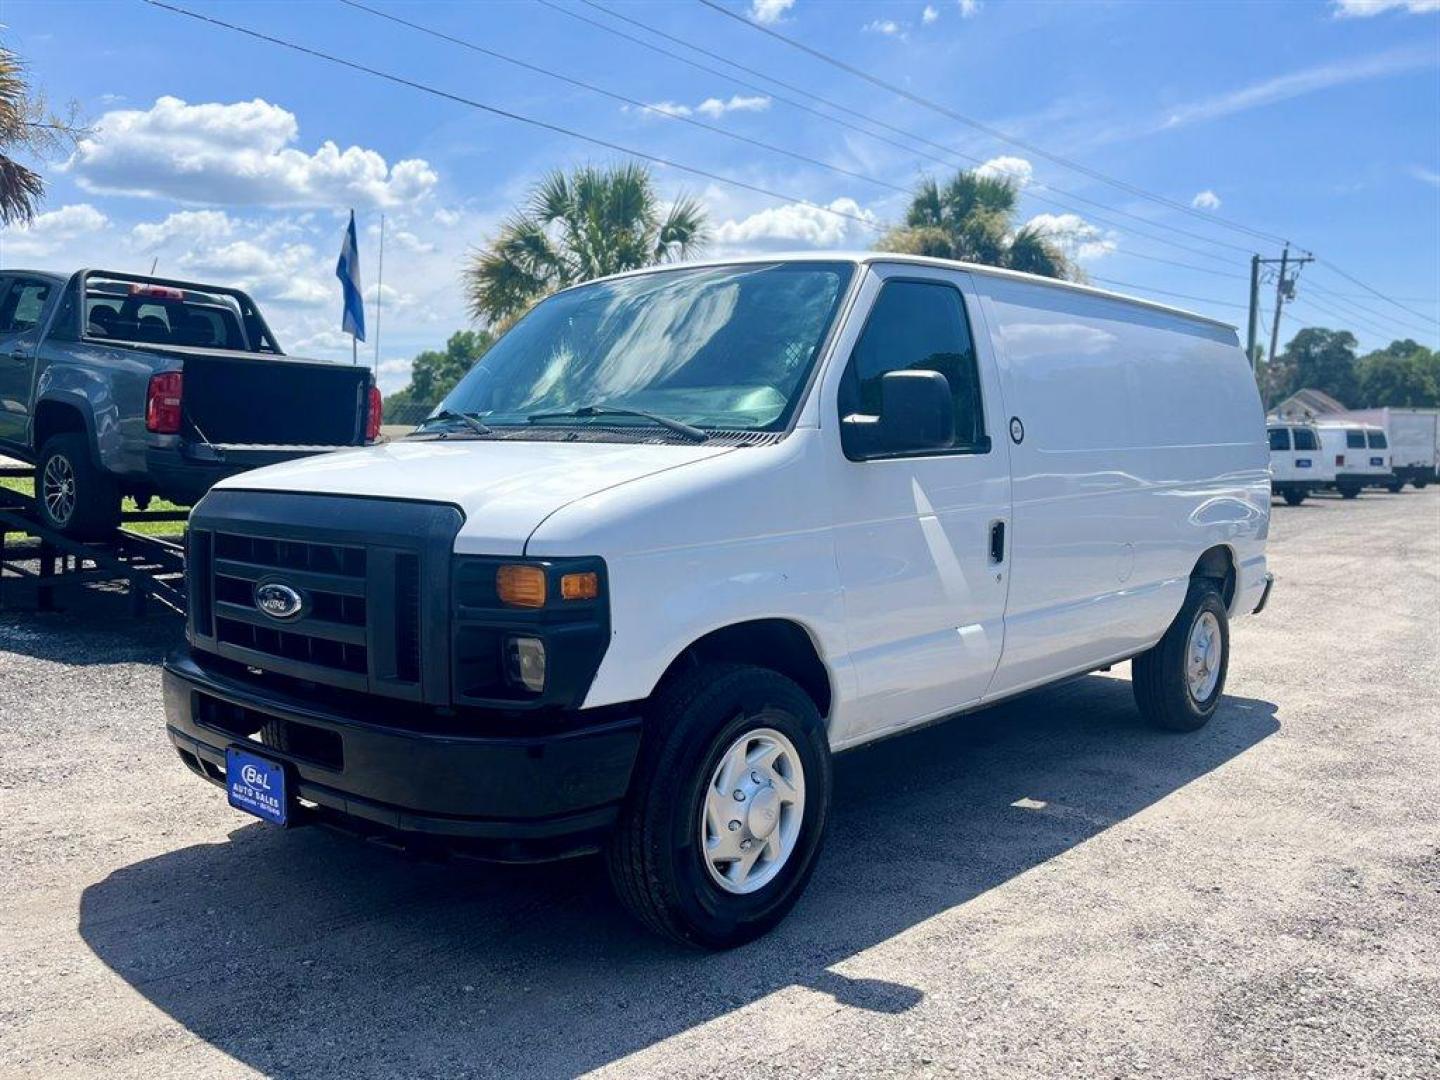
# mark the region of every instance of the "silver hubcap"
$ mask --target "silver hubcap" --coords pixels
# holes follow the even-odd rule
[[[736,739],[721,757],[704,795],[699,824],[700,849],[707,871],[718,886],[731,893],[747,894],[763,887],[776,876],[794,851],[803,819],[805,790],[803,768],[795,747],[785,735],[769,727],[750,731]]]
[[[1190,694],[1197,703],[1206,703],[1213,693],[1219,678],[1222,658],[1222,641],[1218,619],[1212,612],[1204,611],[1196,620],[1190,633],[1187,651],[1187,677]]]
[[[74,470],[67,458],[57,455],[47,461],[42,478],[42,496],[48,513],[52,520],[62,525],[68,522],[75,509],[76,502]]]

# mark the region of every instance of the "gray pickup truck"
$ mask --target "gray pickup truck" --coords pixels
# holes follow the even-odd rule
[[[23,270],[0,270],[0,452],[36,465],[37,506],[46,524],[82,540],[104,537],[118,524],[122,497],[130,494],[143,505],[156,496],[184,505],[194,504],[219,478],[262,465],[376,440],[380,424],[380,397],[367,368],[286,357],[251,298],[238,289],[108,271],[82,270],[69,275]]]

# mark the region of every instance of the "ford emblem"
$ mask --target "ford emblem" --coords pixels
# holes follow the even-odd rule
[[[275,581],[257,584],[254,590],[254,603],[259,610],[269,616],[278,620],[287,620],[299,615],[303,607],[303,599],[300,593],[290,586]]]

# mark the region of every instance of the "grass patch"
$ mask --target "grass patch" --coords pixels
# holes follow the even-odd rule
[[[131,521],[123,524],[126,529],[145,535],[156,536],[177,536],[185,534],[186,523],[182,521]],[[0,476],[0,487],[19,492],[30,497],[34,496],[33,480]],[[158,511],[176,511],[186,509],[163,499],[152,498],[148,509]],[[126,512],[139,511],[133,498],[127,497],[122,502],[122,510]]]

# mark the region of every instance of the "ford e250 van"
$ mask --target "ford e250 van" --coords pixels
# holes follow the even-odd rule
[[[1272,494],[1282,496],[1288,505],[1297,506],[1314,490],[1331,485],[1336,479],[1335,466],[1321,448],[1318,431],[1313,425],[1295,422],[1271,421],[1268,426]]]
[[[1270,484],[1265,418],[1234,329],[1200,317],[1076,285],[937,260],[870,255],[775,258],[650,270],[580,285],[546,299],[508,331],[413,435],[381,447],[270,467],[222,482],[194,511],[189,532],[189,647],[164,670],[169,737],[190,769],[227,789],[231,804],[280,825],[318,820],[390,841],[514,860],[604,851],[617,895],[654,930],[709,947],[733,946],[772,927],[795,902],[815,866],[831,804],[831,754],[1130,658],[1138,709],[1164,729],[1195,730],[1215,714],[1229,665],[1229,620],[1264,607]]]
[[[1318,428],[1323,448],[1333,461],[1335,470],[1334,487],[1345,499],[1354,499],[1365,487],[1385,487],[1398,492],[1400,487],[1391,468],[1388,442],[1384,429],[1375,425],[1355,422],[1319,423]]]

